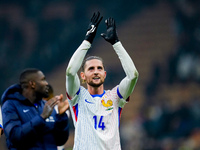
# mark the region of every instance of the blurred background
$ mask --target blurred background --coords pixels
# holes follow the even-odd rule
[[[103,21],[109,17],[115,18],[117,26],[118,36],[124,46],[132,58],[140,74],[138,82],[133,93],[130,98],[130,102],[126,105],[122,112],[120,128],[120,133],[122,148],[124,150],[200,150],[200,38],[200,0],[194,0],[103,0],[99,1],[61,0],[0,0],[0,68],[1,72],[0,79],[0,95],[9,86],[17,82],[20,74],[25,68],[38,68],[42,70],[46,76],[49,83],[53,86],[55,94],[65,93],[65,70],[69,60],[76,49],[80,45],[84,38],[91,17],[94,12],[99,11],[104,17]],[[107,74],[105,89],[108,89],[119,83],[125,75],[118,58],[114,52],[111,45],[103,40],[99,34],[106,31],[106,25],[102,22],[99,27],[96,37],[88,54],[100,56],[104,58]],[[65,150],[73,148],[74,128],[71,120],[70,127],[70,137],[65,146]],[[0,150],[7,150],[5,142],[5,135],[0,140]]]

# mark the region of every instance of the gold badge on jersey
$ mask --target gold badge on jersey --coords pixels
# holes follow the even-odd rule
[[[103,106],[107,108],[106,110],[110,110],[114,108],[113,107],[112,108],[113,104],[112,100],[107,100],[107,104],[103,98],[101,101],[101,102]]]

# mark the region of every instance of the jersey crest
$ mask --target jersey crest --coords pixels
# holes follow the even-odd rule
[[[112,110],[113,108],[113,101],[109,99],[109,101],[108,99],[106,103],[104,98],[103,96],[103,100],[102,98],[101,102],[104,107],[106,107],[106,110]]]

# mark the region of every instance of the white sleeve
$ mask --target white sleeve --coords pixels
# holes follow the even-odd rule
[[[75,52],[69,62],[68,66],[66,70],[66,89],[67,93],[70,98],[73,98],[78,91],[80,86],[80,81],[77,73],[79,70],[82,64],[84,58],[88,50],[91,46],[91,44],[87,41],[85,39]]]
[[[113,47],[119,58],[126,75],[126,77],[120,82],[119,87],[119,92],[125,100],[126,99],[130,96],[131,92],[132,93],[137,81],[139,74],[131,58],[122,45],[121,42],[118,42],[114,44]]]

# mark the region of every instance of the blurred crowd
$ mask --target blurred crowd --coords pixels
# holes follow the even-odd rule
[[[172,23],[177,40],[176,49],[169,56],[167,62],[167,66],[165,67],[159,63],[155,63],[153,68],[152,74],[146,87],[145,94],[146,100],[142,107],[138,116],[128,123],[123,123],[121,131],[123,148],[132,150],[134,146],[134,150],[200,150],[200,94],[199,90],[200,78],[200,1],[196,0],[168,0],[169,4],[173,11],[174,19]]]
[[[170,56],[169,65],[169,82],[172,83],[178,80],[181,83],[189,81],[194,81],[199,82],[200,80],[200,2],[197,0],[177,0],[171,2],[173,9],[175,12],[175,31],[177,35],[178,42],[177,45],[177,49],[175,53]]]

